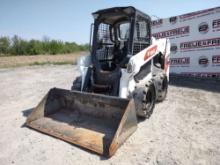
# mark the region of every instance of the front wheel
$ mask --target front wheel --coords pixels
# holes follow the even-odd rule
[[[155,106],[156,97],[155,88],[153,83],[150,83],[150,85],[146,85],[146,86],[143,90],[141,96],[142,97],[136,97],[136,99],[139,99],[141,107],[136,106],[137,110],[137,114],[139,117],[148,118],[150,117],[153,112],[153,110]]]

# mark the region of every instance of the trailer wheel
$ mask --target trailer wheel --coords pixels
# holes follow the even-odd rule
[[[164,76],[160,76],[160,81],[158,87],[158,92],[157,101],[162,102],[164,99],[165,101],[166,95],[167,97],[168,85],[168,80],[166,75],[162,75]]]
[[[149,83],[151,84],[146,86],[144,92],[143,90],[142,104],[142,108],[137,111],[137,115],[140,117],[147,118],[149,118],[153,112],[153,110],[155,105],[156,97],[155,88],[153,83]]]
[[[74,90],[81,91],[81,86],[82,78],[83,77],[80,76],[76,77],[76,78],[73,82],[73,84],[71,88],[71,90]]]

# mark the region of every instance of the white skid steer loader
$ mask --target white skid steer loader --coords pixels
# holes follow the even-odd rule
[[[91,30],[91,46],[90,55],[81,57],[78,62],[78,65],[81,75],[74,80],[71,91],[67,90],[55,88],[51,89],[29,116],[26,123],[30,127],[39,131],[85,148],[100,154],[108,156],[112,156],[118,148],[137,128],[137,116],[147,118],[152,114],[154,107],[156,101],[162,101],[166,98],[169,78],[169,67],[170,43],[168,39],[163,39],[155,40],[151,35],[151,20],[149,16],[138,10],[133,7],[116,7],[97,11],[93,13],[94,21]]]

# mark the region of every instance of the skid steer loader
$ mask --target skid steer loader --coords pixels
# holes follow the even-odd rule
[[[90,55],[81,57],[78,62],[78,65],[81,75],[74,80],[71,90],[67,90],[55,88],[51,89],[29,116],[26,122],[27,126],[42,132],[106,156],[112,156],[123,142],[137,129],[137,116],[147,118],[150,116],[154,109],[155,101],[162,101],[166,98],[169,78],[169,66],[170,44],[169,40],[165,39],[155,40],[151,35],[151,20],[149,16],[138,10],[133,7],[116,7],[97,11],[93,13],[94,23],[91,28],[91,46]]]

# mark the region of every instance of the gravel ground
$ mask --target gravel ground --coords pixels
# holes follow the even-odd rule
[[[25,121],[32,108],[38,103],[51,87],[57,87],[69,89],[73,79],[79,73],[74,66],[66,65],[61,66],[41,66],[25,67],[9,69],[0,69],[0,115],[0,130],[1,134],[0,139],[0,165],[14,164],[21,165],[38,165],[42,164],[53,165],[58,165],[63,164],[67,165],[90,164],[133,164],[161,164],[165,165],[180,164],[186,165],[195,164],[219,164],[220,160],[220,83],[206,82],[189,81],[173,80],[170,85],[167,99],[163,102],[156,105],[154,112],[150,118],[139,122],[137,131],[133,134],[117,152],[114,156],[109,159],[103,157],[81,149],[73,145],[40,133],[25,127],[24,126]]]

